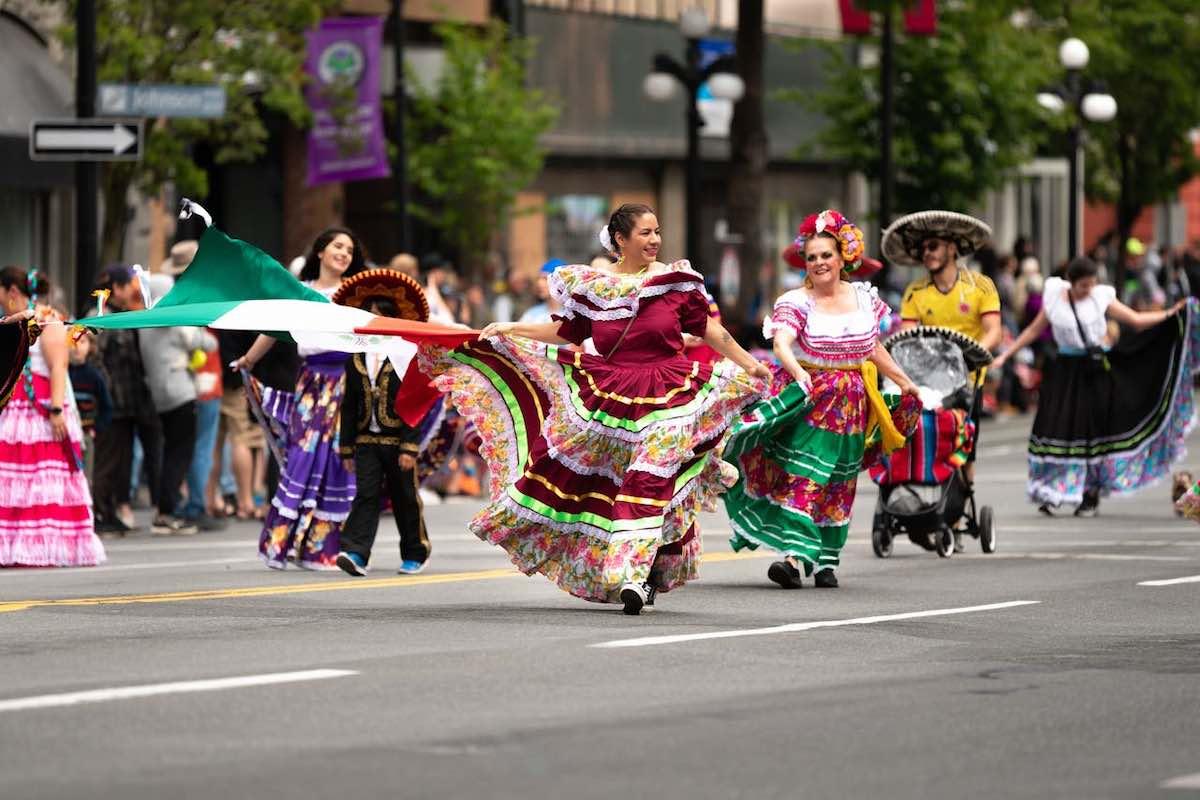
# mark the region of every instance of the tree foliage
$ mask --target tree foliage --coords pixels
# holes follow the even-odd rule
[[[1200,8],[1194,0],[1061,0],[1036,4],[1051,49],[1069,35],[1082,39],[1090,48],[1090,61],[1084,72],[1084,81],[1101,81],[1118,102],[1117,119],[1108,123],[1084,124],[1088,135],[1087,186],[1091,198],[1117,203],[1118,233],[1124,239],[1143,208],[1171,199],[1180,186],[1200,171],[1190,133],[1200,126],[1200,16]]]
[[[436,86],[424,90],[415,79],[409,83],[416,89],[410,99],[406,141],[408,168],[413,181],[434,203],[414,206],[411,211],[429,221],[453,245],[470,273],[478,269],[484,261],[493,237],[513,211],[517,193],[534,179],[543,165],[544,153],[537,140],[553,125],[558,113],[540,91],[526,87],[525,61],[532,45],[528,40],[510,37],[503,23],[495,21],[480,29],[457,24],[442,24],[434,28],[445,44],[445,70]]]
[[[896,212],[901,213],[933,207],[968,209],[988,191],[1000,186],[1015,168],[1032,157],[1048,123],[1035,100],[1038,87],[1047,80],[1054,57],[1037,31],[1013,25],[1012,12],[1022,4],[1008,0],[938,4],[937,37],[905,37],[897,10],[895,48],[895,112],[893,149]],[[843,43],[828,45],[827,88],[815,96],[797,98],[824,114],[829,123],[812,142],[825,156],[840,160],[876,181],[880,177],[879,64],[859,65],[856,50]],[[878,35],[865,38],[864,43],[879,48]]]
[[[253,160],[264,152],[268,135],[262,116],[265,109],[284,114],[296,124],[304,124],[309,117],[303,94],[304,32],[314,27],[325,13],[337,5],[336,0],[255,0],[251,2],[213,2],[209,0],[86,0],[96,4],[97,75],[99,82],[190,84],[222,84],[227,90],[227,113],[220,119],[162,119],[148,123],[143,161],[104,165],[101,176],[106,208],[121,211],[107,214],[102,232],[103,256],[112,260],[119,251],[125,227],[124,199],[131,185],[152,193],[172,181],[182,194],[207,195],[207,174],[194,163],[192,147],[203,142],[212,148],[218,163]],[[60,32],[67,48],[74,47],[74,29],[71,23]],[[68,0],[68,19],[73,20],[79,0]]]

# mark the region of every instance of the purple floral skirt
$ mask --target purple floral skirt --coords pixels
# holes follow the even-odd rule
[[[267,431],[268,442],[280,463],[280,480],[260,536],[259,553],[269,566],[284,567],[290,559],[305,569],[334,569],[342,525],[347,516],[355,493],[355,476],[347,471],[338,453],[339,418],[344,384],[345,353],[327,352],[305,358],[294,393],[277,391],[244,374],[252,409]]]

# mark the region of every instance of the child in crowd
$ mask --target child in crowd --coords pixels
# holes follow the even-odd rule
[[[95,438],[98,433],[107,429],[112,420],[112,403],[106,380],[100,370],[88,360],[91,350],[91,334],[84,334],[69,351],[68,377],[74,393],[83,431],[83,452],[85,471],[89,487],[92,483],[95,457]]]
[[[341,547],[336,562],[343,571],[359,577],[366,574],[378,526],[385,483],[400,536],[401,564],[399,574],[415,574],[424,570],[430,551],[418,488],[417,463],[420,448],[418,431],[404,422],[395,411],[395,401],[403,376],[397,373],[386,355],[379,353],[357,353],[346,359],[345,385],[340,417],[339,452],[356,475],[356,494],[341,533]],[[418,283],[402,273],[388,269],[374,269],[345,280],[332,301],[367,310],[378,315],[424,321],[428,319],[428,306]]]

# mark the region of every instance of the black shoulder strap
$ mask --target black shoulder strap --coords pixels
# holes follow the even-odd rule
[[[1074,301],[1068,288],[1067,293],[1068,299],[1083,345],[1085,349],[1091,347],[1091,344],[1085,332],[1078,315]]]

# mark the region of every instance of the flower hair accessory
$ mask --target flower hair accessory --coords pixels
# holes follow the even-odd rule
[[[616,252],[612,241],[610,232],[607,224],[602,227],[598,233],[598,240],[602,248],[607,252],[612,253]]]
[[[862,268],[865,251],[865,240],[861,230],[836,210],[829,209],[809,216],[801,223],[798,235],[794,242],[795,252],[803,266],[802,254],[807,241],[819,234],[826,233],[833,235],[838,240],[840,253],[844,263],[844,271],[851,274]],[[798,266],[792,258],[787,258],[788,262],[794,266]]]

